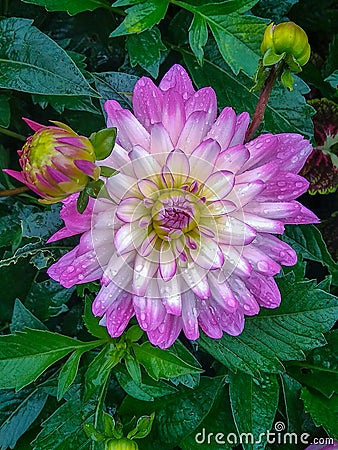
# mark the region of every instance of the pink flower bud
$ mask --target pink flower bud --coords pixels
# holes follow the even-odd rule
[[[5,172],[23,183],[44,199],[38,200],[42,203],[51,204],[62,200],[72,194],[83,190],[91,177],[94,181],[99,178],[100,170],[95,164],[95,153],[92,145],[88,138],[78,135],[68,126],[60,122],[53,122],[56,126],[44,126],[28,119],[23,120],[36,132],[28,138],[22,149],[18,151],[20,158],[19,162],[22,169],[22,172],[6,169]]]

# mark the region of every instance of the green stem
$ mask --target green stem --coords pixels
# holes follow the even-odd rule
[[[25,142],[27,138],[26,137],[22,135],[7,129],[8,128],[0,127],[0,133],[1,133],[8,136],[19,140]]]

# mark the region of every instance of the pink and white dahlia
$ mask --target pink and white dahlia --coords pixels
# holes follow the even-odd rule
[[[241,334],[244,326],[244,317],[258,314],[260,307],[275,308],[280,304],[280,294],[273,276],[279,273],[281,264],[291,266],[296,263],[296,255],[293,249],[273,235],[283,233],[285,224],[301,224],[318,222],[317,216],[294,200],[308,189],[308,182],[297,174],[312,150],[308,141],[298,134],[264,134],[244,145],[244,138],[249,122],[249,115],[245,112],[237,116],[232,108],[224,108],[218,117],[215,91],[209,87],[195,91],[184,68],[176,64],[165,74],[158,88],[149,78],[140,78],[133,92],[133,114],[113,100],[105,103],[108,127],[117,127],[117,140],[113,152],[102,164],[115,168],[120,172],[105,181],[106,194],[91,202],[83,216],[76,211],[76,195],[66,200],[61,213],[66,226],[53,236],[51,241],[82,232],[79,245],[49,268],[49,275],[66,287],[100,279],[101,288],[93,304],[93,312],[114,338],[121,334],[134,314],[140,326],[147,334],[151,343],[162,348],[170,347],[182,330],[188,339],[194,340],[199,337],[199,327],[211,338],[220,338],[223,332],[233,335]]]

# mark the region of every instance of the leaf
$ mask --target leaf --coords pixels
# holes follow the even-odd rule
[[[93,146],[95,151],[95,155],[97,160],[102,160],[108,157],[111,153],[115,144],[116,136],[116,132],[117,132],[116,128],[111,127],[109,128],[102,129],[94,133],[92,133],[89,139]]]
[[[110,37],[115,37],[133,33],[139,33],[151,28],[159,22],[165,15],[169,4],[169,0],[161,0],[161,3],[157,0],[147,0],[141,4],[137,4],[126,10],[127,15],[123,22],[110,34]]]
[[[338,87],[338,70],[335,70],[331,75],[324,79],[326,80],[323,81],[329,82],[331,86],[335,89],[337,89]]]
[[[316,394],[306,388],[303,388],[301,394],[301,399],[303,400],[306,412],[309,412],[314,422],[317,426],[321,426],[325,429],[329,436],[338,439],[338,395],[334,395],[330,400],[326,398],[320,394],[316,393]]]
[[[8,93],[1,92],[0,95],[0,126],[6,128],[9,126],[10,122],[10,106],[9,101],[10,97]]]
[[[304,363],[291,363],[288,366],[288,373],[302,384],[318,391],[326,397],[331,398],[334,393],[338,394],[338,330],[333,330],[326,335],[328,344],[323,347],[315,349],[310,353],[308,354],[307,359]]]
[[[89,296],[85,296],[85,305],[83,318],[86,326],[90,334],[100,339],[109,340],[110,338],[106,327],[99,325],[101,318],[93,316],[92,309],[92,301]]]
[[[300,0],[285,0],[281,2],[274,0],[264,0],[263,2],[259,2],[253,9],[254,14],[262,17],[266,17],[273,21],[280,22],[284,19],[285,21],[285,17],[291,8],[295,4]]]
[[[90,441],[87,437],[83,429],[83,424],[87,417],[84,412],[84,408],[80,400],[80,393],[76,391],[75,395],[72,395],[68,401],[62,405],[49,417],[43,422],[41,431],[33,442],[33,449],[36,450],[81,450],[89,450],[89,445]]]
[[[0,388],[6,389],[11,388],[20,389],[35,380],[51,365],[72,351],[82,346],[88,345],[77,340],[55,333],[47,331],[27,329],[25,332],[19,332],[13,335],[8,335],[0,336]]]
[[[200,345],[220,362],[234,371],[239,369],[258,378],[261,372],[271,372],[276,373],[285,371],[282,361],[305,359],[304,351],[326,344],[322,333],[329,330],[336,321],[338,309],[336,297],[317,288],[312,281],[298,282],[294,283],[289,280],[290,276],[277,280],[283,299],[280,307],[274,310],[262,309],[259,315],[252,317],[247,317],[244,331],[239,336],[235,337],[225,334],[220,340],[211,339],[204,335],[199,340]]]
[[[10,89],[37,94],[72,96],[91,96],[98,97],[97,93],[92,89],[67,53],[46,35],[32,25],[32,20],[16,18],[0,19],[0,87]]]
[[[85,11],[92,11],[96,9],[101,7],[105,7],[109,6],[109,2],[102,0],[22,0],[26,3],[34,4],[45,7],[47,11],[63,11],[68,12],[71,16]]]
[[[119,350],[116,350],[113,344],[106,344],[100,352],[93,360],[88,367],[85,378],[85,384],[84,401],[87,402],[97,391],[99,387],[104,385],[108,378],[113,367],[120,361],[121,357]]]
[[[206,52],[203,67],[197,66],[195,60],[190,53],[185,50],[180,49],[182,53],[184,60],[191,74],[194,81],[199,88],[205,86],[213,86],[217,95],[219,106],[231,106],[238,112],[247,111],[253,116],[258,100],[258,94],[250,92],[252,85],[252,80],[243,73],[235,76],[221,57],[214,43],[212,42],[206,46]],[[313,108],[306,104],[303,94],[309,91],[308,87],[301,79],[296,77],[294,89],[291,93],[279,83],[275,85],[271,95],[265,112],[264,123],[261,131],[277,133],[284,132],[296,132],[311,137],[313,134],[313,125],[311,119]]]
[[[160,64],[163,58],[163,54],[167,49],[161,39],[161,35],[159,30],[156,26],[150,30],[146,30],[139,34],[134,34],[127,36],[126,47],[128,51],[131,66],[134,67],[138,64],[154,78],[158,78],[159,68]]]
[[[192,434],[191,434],[182,440],[179,445],[184,450],[198,450],[202,448],[201,444],[208,444],[208,450],[215,450],[226,449],[230,450],[237,441],[237,431],[234,424],[230,404],[229,391],[228,386],[224,386],[219,390],[211,409],[208,414]],[[231,438],[236,441],[228,442]],[[211,439],[208,438],[212,432]]]
[[[74,287],[66,289],[57,282],[51,279],[49,279],[39,283],[33,282],[27,294],[25,302],[26,307],[36,316],[43,321],[67,311],[68,309],[66,305],[73,293],[75,289]]]
[[[301,413],[303,411],[303,407],[302,403],[300,399],[300,393],[302,386],[299,382],[295,380],[287,374],[281,374],[282,389],[284,400],[286,414],[287,420],[287,428],[288,432],[293,433],[301,434],[303,428],[303,424],[304,418]]]
[[[148,342],[146,342],[141,345],[135,343],[132,347],[137,361],[144,366],[148,374],[156,380],[162,378],[166,379],[185,374],[198,373],[202,371],[199,367],[189,364],[168,350],[163,350],[153,346]]]
[[[244,435],[244,433],[250,433],[249,441],[244,440],[242,444],[245,450],[253,450],[263,449],[266,444],[267,436],[265,435],[266,431],[271,429],[277,411],[279,392],[279,386],[276,376],[271,374],[266,374],[262,379],[258,380],[238,371],[239,372],[230,374],[230,399],[234,419],[239,435]]]
[[[176,393],[178,391],[174,387],[167,383],[160,381],[156,381],[156,382],[149,377],[143,377],[143,382],[137,383],[133,380],[128,371],[123,368],[124,367],[120,365],[113,371],[119,383],[125,392],[129,395],[139,400],[153,402],[155,398],[162,397],[172,394]]]
[[[115,72],[104,72],[94,74],[95,86],[98,91],[102,97],[101,105],[107,100],[115,100],[119,102],[123,108],[131,108],[131,98],[134,87],[139,77],[125,73]]]
[[[44,324],[29,311],[22,303],[18,298],[15,301],[12,319],[12,322],[10,328],[11,333],[19,331],[24,331],[25,327],[29,328],[42,330],[46,330],[48,328]]]
[[[195,430],[208,414],[213,404],[224,381],[224,377],[218,377],[212,378],[202,377],[200,385],[197,389],[193,390],[185,387],[180,389],[177,394],[159,398],[152,402],[142,402],[131,397],[126,397],[123,402],[119,410],[119,414],[128,414],[133,416],[155,413],[155,417],[150,435],[142,441],[142,446],[144,442],[150,443],[150,448],[171,449],[177,445],[186,436]]]
[[[60,372],[58,380],[57,398],[59,402],[59,400],[64,397],[65,394],[73,383],[76,377],[81,357],[85,351],[88,351],[88,349],[83,349],[75,350],[63,366]]]
[[[216,41],[219,50],[224,59],[236,75],[242,69],[248,76],[253,76],[257,69],[258,62],[260,55],[260,46],[266,25],[266,20],[252,15],[242,15],[235,12],[241,9],[246,10],[250,9],[257,1],[249,2],[236,0],[232,0],[219,3],[203,4],[199,6],[193,6],[187,3],[179,1],[175,3],[195,14],[190,29],[196,35],[193,41],[189,35],[189,41],[193,43],[192,49],[201,63],[201,47],[206,43],[207,37],[206,23],[208,25]]]
[[[196,57],[200,65],[202,65],[204,56],[204,51],[203,49],[207,42],[208,38],[208,33],[207,24],[204,18],[200,16],[195,14],[192,22],[189,29],[189,42],[190,46]]]
[[[1,217],[0,228],[0,248],[12,245],[15,247],[20,241],[22,234],[22,229],[20,223],[13,221],[13,218],[10,216]]]
[[[298,225],[296,226],[287,226],[284,235],[282,236],[282,240],[289,244],[297,253],[301,254],[303,258],[322,263],[327,266],[333,276],[333,282],[336,286],[338,282],[338,263],[335,262],[328,251],[325,243],[319,230],[313,225]]]
[[[46,403],[48,396],[48,392],[43,387],[39,387],[28,393],[24,390],[22,397],[7,391],[0,394],[1,404],[1,408],[6,407],[6,403],[10,405],[11,407],[10,413],[5,421],[0,425],[0,446],[2,450],[15,447],[18,440],[27,430],[40,414]]]
[[[172,345],[171,350],[177,356],[187,363],[193,366],[198,367],[199,363],[193,354],[189,352],[187,348],[178,340]],[[199,385],[200,379],[200,373],[195,373],[191,374],[183,374],[176,377],[172,377],[171,380],[176,386],[179,383],[191,388],[194,389]]]

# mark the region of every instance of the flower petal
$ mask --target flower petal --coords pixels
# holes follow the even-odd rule
[[[229,145],[229,147],[231,147],[239,144],[243,144],[246,132],[250,121],[250,117],[248,113],[244,112],[237,116],[234,135]]]
[[[162,122],[165,128],[172,143],[176,145],[183,128],[186,121],[186,115],[185,110],[184,101],[181,95],[177,92],[173,90],[168,90],[163,93],[163,99]]]
[[[106,326],[109,333],[111,337],[118,337],[122,334],[126,327],[129,321],[134,314],[134,310],[132,301],[131,294],[123,292],[119,295],[115,302],[113,302],[111,306],[108,310],[106,314]]]
[[[152,124],[161,122],[162,118],[162,109],[163,95],[161,91],[153,82],[149,77],[141,77],[135,85],[133,93],[133,108],[135,116],[146,129],[149,131]]]
[[[162,349],[166,349],[172,345],[178,337],[179,334],[182,329],[182,322],[181,318],[170,314],[166,314],[163,321],[157,328],[153,330],[147,331],[148,338],[151,343],[158,346]]]
[[[126,150],[130,151],[134,145],[139,145],[148,150],[150,142],[150,137],[148,132],[132,114],[129,110],[123,108],[114,100],[109,100],[105,102],[104,107],[107,114],[107,127],[116,127],[118,130],[118,141]]]
[[[133,303],[137,319],[141,328],[145,331],[149,332],[149,331],[157,329],[164,319],[166,315],[166,311],[162,303],[161,299],[157,298],[152,298],[140,297],[133,295]]]
[[[190,171],[190,175],[193,179],[202,183],[211,175],[214,169],[215,163],[220,152],[220,148],[219,144],[215,141],[211,139],[207,139],[200,144],[191,154],[189,160],[191,170]]]
[[[191,79],[185,69],[180,65],[177,64],[172,66],[169,70],[163,77],[158,87],[163,91],[173,90],[180,94],[183,99],[186,100],[192,95],[193,95],[195,91],[192,85]]]
[[[159,254],[159,270],[160,274],[164,281],[169,281],[174,276],[176,272],[177,264],[175,256],[173,252],[169,243],[163,240]]]
[[[223,170],[221,171],[215,172],[209,176],[205,182],[205,186],[203,188],[201,194],[206,197],[208,201],[219,200],[223,199],[232,189],[234,184],[234,173],[227,171]]]
[[[210,125],[207,121],[207,113],[203,111],[196,111],[190,115],[186,122],[178,140],[176,147],[188,154],[192,153],[195,148],[200,144],[206,135],[209,130]]]
[[[313,148],[309,141],[303,138],[301,135],[293,133],[284,133],[275,135],[278,139],[277,158],[278,161],[281,166],[282,170],[295,173],[298,173],[304,165],[307,158],[310,154],[312,152]]]
[[[230,107],[225,107],[221,112],[217,119],[212,126],[208,134],[207,133],[207,138],[211,138],[217,141],[220,145],[222,152],[228,148],[231,141],[234,135],[236,122],[236,115],[234,110]]]

